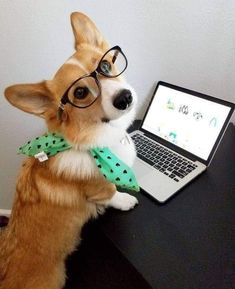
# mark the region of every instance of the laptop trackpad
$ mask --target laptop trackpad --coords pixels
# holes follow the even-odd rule
[[[149,175],[152,175],[153,170],[154,171],[156,171],[141,161],[137,158],[136,157],[133,167],[133,169],[136,176],[137,180],[141,180],[139,179],[145,178]]]
[[[177,184],[165,175],[161,173],[147,165],[137,158],[135,161],[133,168],[137,178],[137,180],[141,188],[142,188],[156,199],[161,202],[163,202],[170,196],[175,192],[177,191]]]

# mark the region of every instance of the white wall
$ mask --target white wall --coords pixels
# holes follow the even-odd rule
[[[158,80],[163,80],[235,102],[235,0],[129,0],[125,1],[107,0],[69,0],[42,0],[38,1],[30,0],[0,0],[0,6],[0,73],[0,129],[1,133],[0,152],[0,208],[6,209],[11,207],[16,177],[22,158],[16,154],[17,148],[27,140],[43,132],[43,122],[35,117],[12,108],[4,99],[3,92],[5,87],[14,83],[38,81],[51,78],[57,69],[73,52],[73,39],[70,24],[69,16],[72,11],[82,11],[88,14],[97,24],[111,44],[119,44],[123,49],[128,57],[130,65],[126,74],[129,81],[137,90],[140,100],[140,116],[143,112],[154,86]]]

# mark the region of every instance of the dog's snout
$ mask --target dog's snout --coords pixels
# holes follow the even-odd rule
[[[131,91],[127,89],[122,89],[122,90],[118,92],[118,93],[114,99],[113,102],[113,106],[118,109],[120,110],[124,110],[129,107],[130,104],[132,103],[133,99]]]

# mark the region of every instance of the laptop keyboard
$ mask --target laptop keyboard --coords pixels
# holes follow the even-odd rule
[[[182,179],[194,170],[196,169],[197,165],[190,161],[180,156],[167,148],[157,144],[157,143],[150,140],[144,136],[140,134],[136,134],[132,136],[132,138],[136,147],[138,157],[155,168],[160,172],[177,182]]]

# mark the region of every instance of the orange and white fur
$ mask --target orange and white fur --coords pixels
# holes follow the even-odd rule
[[[110,48],[92,21],[82,13],[75,12],[70,16],[75,39],[75,52],[59,69],[52,80],[42,82],[34,84],[24,84],[14,85],[5,89],[5,96],[11,104],[24,111],[44,118],[49,131],[61,133],[67,141],[73,145],[72,149],[58,154],[43,163],[32,157],[24,161],[17,181],[15,198],[9,223],[7,227],[0,235],[0,289],[57,289],[62,288],[65,282],[65,259],[75,248],[79,242],[79,237],[82,227],[90,218],[95,217],[106,207],[112,207],[122,210],[132,209],[138,202],[136,198],[126,193],[117,192],[115,185],[109,182],[101,175],[88,151],[89,148],[97,146],[102,147],[107,146],[121,159],[131,166],[135,157],[135,150],[132,142],[122,142],[126,135],[126,130],[134,118],[137,98],[134,90],[120,77],[109,79],[99,75],[102,90],[102,94],[93,105],[85,109],[80,109],[67,104],[61,120],[57,119],[57,112],[61,97],[69,85],[76,79],[94,70],[103,54]],[[122,88],[132,91],[133,103],[125,110],[118,110],[112,105],[114,97]]]

